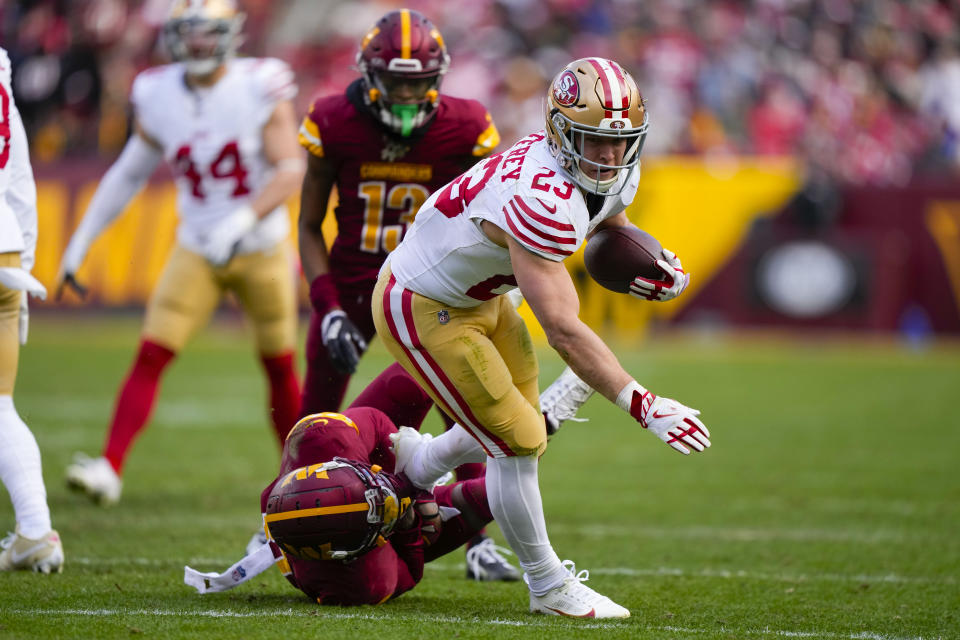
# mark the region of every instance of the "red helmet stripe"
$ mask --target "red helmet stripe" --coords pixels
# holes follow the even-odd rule
[[[605,69],[601,65],[599,60],[595,58],[587,58],[588,62],[593,66],[600,79],[603,91],[603,106],[608,111],[614,108],[611,84]],[[607,117],[613,117],[608,115]]]
[[[621,109],[626,111],[629,107],[629,91],[627,87],[623,71],[619,64],[613,61],[610,61],[610,65],[618,81],[620,91],[622,98],[622,104]],[[623,117],[627,116],[623,113]]]

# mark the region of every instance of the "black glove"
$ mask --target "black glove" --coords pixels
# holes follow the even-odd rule
[[[323,317],[321,325],[322,341],[335,368],[342,373],[353,374],[356,370],[360,357],[367,347],[366,341],[360,332],[342,309],[336,309],[329,312]]]

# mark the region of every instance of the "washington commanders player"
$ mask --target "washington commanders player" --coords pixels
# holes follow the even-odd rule
[[[16,519],[15,532],[0,541],[0,571],[24,569],[47,573],[63,571],[64,553],[58,533],[51,528],[51,520],[42,473],[40,452],[35,438],[16,410],[13,400],[20,346],[26,343],[28,326],[27,295],[44,298],[47,290],[30,273],[33,265],[37,239],[36,189],[28,152],[28,142],[21,118],[13,97],[10,60],[5,49],[0,48],[0,479],[10,494]]]
[[[288,543],[278,533],[274,545],[264,541],[248,549],[248,555],[221,574],[185,569],[185,582],[203,593],[231,589],[276,563],[292,584],[322,605],[379,605],[413,588],[422,579],[425,564],[465,544],[492,519],[483,476],[419,491],[404,476],[396,474],[390,436],[397,434],[398,423],[418,429],[434,402],[398,363],[394,363],[369,384],[343,413],[323,412],[303,417],[288,434],[277,477],[262,492],[260,502],[266,529],[278,521],[288,522],[295,517],[311,520],[302,527],[312,533],[297,536],[313,550],[305,554],[297,548],[280,551]],[[327,482],[316,490],[324,494],[320,505],[298,485],[290,488],[305,504],[294,509],[268,509],[268,502],[276,484],[293,482],[290,474],[298,470],[312,474],[322,467]],[[455,463],[483,461],[486,455],[476,440],[457,426],[436,437],[433,449]],[[558,423],[573,418],[583,402],[560,398],[567,382],[559,378],[545,391],[541,399],[545,413]],[[380,494],[384,489],[399,507],[410,504],[405,512],[376,513],[369,506],[379,501],[368,493]]]
[[[385,13],[363,38],[356,60],[362,75],[341,94],[314,101],[300,128],[299,141],[309,151],[307,172],[303,182],[299,226],[300,255],[313,307],[306,345],[307,366],[300,415],[339,409],[352,374],[375,331],[370,309],[371,294],[383,259],[396,247],[427,197],[499,145],[499,135],[487,110],[478,102],[439,94],[440,83],[449,66],[449,57],[441,34],[429,20],[417,11],[402,9]],[[468,570],[468,578],[518,580],[520,574],[499,556],[486,538],[479,538],[468,546],[481,560],[479,572]],[[335,211],[338,233],[329,254],[321,228],[334,184],[339,198]],[[476,465],[456,470],[460,479],[483,475],[482,466]]]
[[[136,129],[116,162],[106,173],[67,248],[61,264],[58,295],[65,285],[83,292],[75,276],[91,243],[122,211],[164,158],[177,177],[179,220],[176,244],[148,304],[139,351],[119,394],[101,458],[91,459],[81,454],[67,470],[68,483],[103,504],[115,503],[121,495],[121,468],[133,440],[148,422],[163,371],[196,331],[206,323],[225,292],[232,291],[253,323],[257,347],[269,382],[271,419],[280,444],[297,418],[299,390],[294,364],[296,323],[295,276],[286,243],[289,224],[284,202],[295,190],[303,176],[304,162],[296,140],[296,117],[291,101],[297,90],[289,66],[277,59],[233,58],[244,17],[230,0],[177,0],[162,31],[175,63],[147,70],[136,77],[132,90]]]
[[[596,228],[629,224],[624,209],[634,199],[639,177],[639,156],[648,127],[646,110],[634,79],[616,61],[587,57],[570,63],[553,79],[546,100],[546,130],[529,135],[508,150],[486,160],[432,195],[422,208],[405,239],[384,265],[374,294],[373,309],[376,328],[389,350],[448,413],[481,444],[488,455],[486,477],[491,510],[525,571],[532,611],[577,617],[628,617],[630,611],[581,583],[587,574],[577,573],[569,561],[561,562],[548,540],[537,477],[538,459],[547,445],[543,418],[538,408],[536,356],[525,324],[502,294],[519,286],[554,348],[579,377],[679,452],[702,451],[709,445],[707,428],[696,418],[699,412],[648,391],[624,371],[613,352],[578,318],[579,300],[564,262]],[[397,467],[420,487],[450,463],[412,430],[401,430],[397,439]],[[674,254],[667,252],[659,263],[664,279],[634,282],[641,296],[661,301],[677,296],[689,282]]]

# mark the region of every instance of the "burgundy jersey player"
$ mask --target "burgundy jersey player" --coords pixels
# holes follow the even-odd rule
[[[500,138],[488,112],[479,102],[439,94],[439,85],[450,61],[440,32],[419,12],[402,8],[385,14],[363,38],[357,60],[362,75],[341,94],[315,100],[300,129],[299,141],[308,151],[308,169],[303,182],[299,226],[300,259],[309,284],[313,310],[307,342],[307,372],[303,389],[301,416],[340,408],[350,375],[375,332],[370,312],[370,298],[379,270],[388,253],[398,245],[422,203],[434,192],[494,149]],[[338,232],[329,255],[321,229],[333,186],[337,186],[338,202],[335,210]]]
[[[293,585],[321,604],[344,605],[380,604],[413,588],[422,578],[424,564],[461,546],[492,520],[483,478],[477,478],[435,488],[432,495],[423,491],[414,499],[449,510],[438,536],[433,538],[421,529],[421,516],[396,527],[386,542],[346,562],[335,559],[307,560],[288,554],[278,560],[278,565]],[[341,458],[379,466],[393,479],[395,461],[389,436],[397,431],[395,424],[408,424],[418,427],[433,402],[399,366],[394,364],[373,381],[343,414],[328,412],[305,417],[292,430],[285,445],[278,477],[261,494],[261,510],[266,513],[268,499],[275,484],[293,470]]]

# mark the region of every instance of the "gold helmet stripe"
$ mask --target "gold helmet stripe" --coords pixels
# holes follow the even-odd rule
[[[411,56],[411,30],[410,11],[407,9],[401,9],[401,57],[408,60]]]
[[[370,510],[368,503],[354,503],[356,504],[338,505],[299,510],[270,514],[265,515],[265,520],[268,524],[273,522],[292,519],[316,516],[329,515],[357,512]]]

